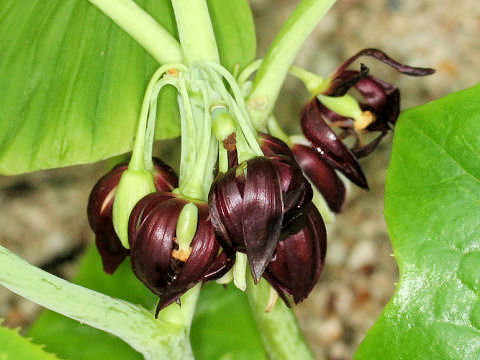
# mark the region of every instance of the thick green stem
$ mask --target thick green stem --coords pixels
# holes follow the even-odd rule
[[[140,44],[161,64],[172,62],[181,62],[183,57],[180,45],[176,39],[169,33],[152,17],[135,3],[133,0],[88,0],[93,4],[99,8],[102,12],[110,18]]]
[[[299,359],[306,360],[313,360],[313,357],[294,316],[293,312],[283,304],[282,300],[278,300],[269,313],[265,311],[269,304],[271,289],[270,285],[263,279],[256,285],[255,285],[251,276],[248,276],[247,285],[247,293],[250,305],[262,338],[263,343],[270,359],[279,360],[295,360]]]
[[[207,5],[206,0],[172,0],[172,4],[174,9],[181,44],[187,63],[191,64],[196,61],[201,60],[207,60],[219,62],[219,56],[215,37]]]
[[[252,91],[248,99],[248,106],[252,121],[257,129],[263,128],[266,120],[273,109],[275,103],[285,78],[303,43],[336,0],[303,0],[291,15],[278,34],[269,49],[255,78]]]
[[[71,283],[48,273],[29,264],[5,248],[0,246],[0,284],[14,292],[44,307],[91,326],[118,336],[138,351],[142,353],[146,359],[193,359],[188,339],[189,333],[189,326],[171,322],[155,320],[153,314],[139,306],[111,297]]]

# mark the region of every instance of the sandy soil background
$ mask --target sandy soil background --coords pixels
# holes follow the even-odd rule
[[[340,0],[318,27],[305,45],[296,63],[322,75],[328,75],[342,61],[360,49],[368,47],[376,47],[384,50],[399,61],[413,65],[437,68],[436,75],[426,78],[409,78],[368,60],[364,60],[374,74],[398,85],[402,92],[402,103],[404,108],[421,104],[456,90],[472,86],[480,80],[480,3],[476,0],[460,0],[453,3],[448,0]],[[362,162],[371,187],[370,193],[352,187],[343,213],[328,227],[329,239],[326,269],[311,296],[294,310],[318,359],[350,360],[355,349],[392,295],[398,275],[383,217],[384,180],[388,164],[391,142],[390,136],[377,152]],[[30,262],[68,278],[74,276],[79,253],[91,239],[85,213],[88,195],[97,178],[102,175],[105,163],[47,171],[13,177],[0,177],[0,244],[9,248]],[[251,0],[258,31],[259,56],[264,55],[276,32],[299,1],[287,0]],[[0,287],[0,318],[5,318],[7,327],[27,326],[39,311],[39,307]],[[298,132],[298,113],[308,96],[302,85],[291,78],[286,84],[277,112],[280,121],[293,132]]]

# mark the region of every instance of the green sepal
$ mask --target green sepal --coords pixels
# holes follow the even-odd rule
[[[129,249],[128,236],[128,225],[130,214],[137,202],[145,196],[156,191],[152,173],[148,171],[138,171],[127,169],[122,175],[116,191],[115,196],[112,213],[113,217],[113,222],[116,233],[125,248]]]
[[[340,97],[335,97],[327,96],[319,94],[317,97],[319,101],[329,109],[338,114],[345,117],[356,119],[360,117],[362,113],[362,111],[357,100],[350,95],[346,94]]]

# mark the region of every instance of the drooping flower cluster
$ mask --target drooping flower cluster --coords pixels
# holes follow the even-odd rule
[[[345,186],[337,171],[362,188],[368,189],[367,181],[357,159],[371,153],[395,123],[399,112],[399,92],[396,87],[369,75],[364,65],[359,72],[346,69],[360,55],[372,56],[409,75],[419,76],[431,73],[431,69],[414,68],[399,64],[378,50],[368,49],[360,52],[345,62],[322,85],[302,111],[301,124],[305,138],[289,137],[280,131],[257,132],[249,119],[242,92],[231,75],[217,64],[199,62],[188,69],[182,66],[174,71],[160,68],[148,87],[145,104],[151,103],[164,84],[173,84],[179,91],[179,101],[182,130],[180,177],[166,164],[156,158],[152,163],[144,146],[135,146],[130,164],[120,164],[99,180],[91,193],[88,208],[89,222],[96,235],[96,245],[102,257],[105,272],[112,273],[129,254],[133,272],[152,292],[160,297],[157,312],[174,301],[180,302],[180,296],[199,282],[230,278],[228,274],[245,274],[245,263],[237,259],[246,257],[254,283],[266,279],[289,307],[291,297],[295,303],[304,300],[312,290],[324,266],[327,238],[323,215],[325,208],[319,205],[318,194],[331,212],[340,213],[345,203]],[[136,142],[144,140],[143,130],[153,143],[154,109],[143,113]],[[366,101],[360,104],[346,94],[354,86]],[[367,144],[363,143],[365,133],[376,131],[381,134]],[[347,136],[355,136],[357,142],[349,149],[342,141]],[[241,279],[237,278],[234,283],[242,289]],[[168,76],[168,81],[162,82],[160,75]],[[140,189],[130,189],[139,183]],[[125,206],[129,211],[125,220]]]
[[[376,49],[364,49],[347,60],[331,75],[325,81],[321,91],[314,93],[313,99],[306,104],[301,113],[301,126],[306,139],[291,146],[296,158],[303,170],[323,195],[332,211],[340,213],[345,197],[345,188],[335,171],[339,171],[357,186],[368,190],[368,182],[357,160],[373,152],[387,133],[393,129],[400,112],[400,93],[397,87],[368,74],[370,70],[362,63],[360,71],[347,69],[355,60],[362,56],[370,56],[385,63],[403,74],[413,76],[423,76],[432,74],[434,69],[413,67],[398,63],[383,52]],[[354,87],[362,97],[364,102],[358,103],[346,93]],[[351,136],[355,138],[355,142],[351,148],[347,147],[343,141]],[[376,137],[367,144],[364,136],[370,133],[377,133]],[[335,128],[339,129],[340,133],[334,132]]]

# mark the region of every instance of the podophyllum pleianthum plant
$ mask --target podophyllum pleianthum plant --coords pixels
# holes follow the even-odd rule
[[[62,143],[57,159],[48,161],[32,154],[30,164],[13,163],[7,151],[2,158],[2,168],[6,173],[86,162],[86,153],[92,154],[92,162],[131,150],[129,157],[111,169],[97,182],[90,195],[87,213],[105,273],[114,274],[122,263],[158,299],[152,308],[147,308],[66,282],[27,264],[1,247],[1,283],[13,291],[52,310],[119,337],[148,359],[193,359],[190,341],[190,328],[202,286],[210,281],[228,287],[210,301],[219,301],[236,287],[247,294],[264,348],[264,356],[274,359],[311,359],[312,355],[296,323],[291,307],[307,298],[320,277],[327,252],[327,235],[325,223],[332,222],[345,206],[347,181],[368,191],[368,182],[358,160],[373,153],[381,141],[395,126],[400,113],[400,92],[397,87],[371,74],[369,68],[357,60],[368,56],[408,76],[425,76],[434,73],[433,69],[408,66],[394,60],[381,50],[368,48],[353,54],[324,78],[292,64],[302,44],[335,1],[331,0],[302,0],[280,31],[263,59],[255,59],[254,36],[248,2],[239,0],[178,0],[143,3],[143,8],[132,0],[100,0],[60,2],[51,0],[33,5],[26,1],[6,1],[0,21],[9,22],[9,15],[37,7],[43,11],[32,11],[46,29],[69,11],[72,17],[86,17],[75,22],[87,28],[111,18],[110,31],[118,37],[120,28],[142,46],[150,58],[143,63],[130,59],[129,48],[118,45],[112,50],[115,39],[103,38],[101,44],[106,50],[78,64],[79,68],[69,74],[74,84],[59,101],[50,95],[44,99],[46,113],[33,114],[39,121],[48,114],[49,102],[59,102],[67,135],[54,132],[52,141]],[[283,83],[288,74],[300,79],[310,97],[298,118],[303,135],[286,134],[272,113]],[[109,136],[100,138],[97,145],[71,127],[78,107],[98,108],[90,122],[101,133],[106,126]],[[153,154],[154,140],[180,136],[179,155],[178,172]],[[81,70],[87,73],[104,61],[102,80],[97,85],[75,80]],[[71,47],[94,48],[96,32]],[[96,87],[78,103],[76,89]],[[126,78],[123,94],[107,83],[122,84]],[[111,71],[123,60],[125,74]],[[110,118],[116,123],[128,123],[125,128],[107,125]],[[49,32],[39,27],[53,37],[62,35],[53,29]],[[54,72],[61,71],[62,62],[57,60]],[[134,89],[125,87],[133,76]],[[145,89],[141,86],[145,76],[149,78]],[[81,139],[75,143],[70,140],[71,135]],[[41,155],[43,144],[35,146]]]

